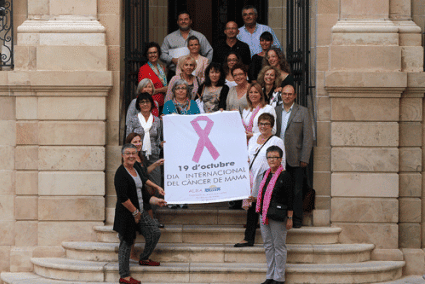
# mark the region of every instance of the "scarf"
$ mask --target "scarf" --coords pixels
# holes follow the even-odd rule
[[[167,85],[167,79],[164,71],[160,64],[158,62],[156,68],[155,67],[152,63],[148,61],[148,64],[149,66],[153,71],[159,79],[164,87],[165,86]]]
[[[244,119],[242,119],[242,121],[246,131],[251,132],[252,132],[253,124],[253,120],[254,122],[255,117],[258,113],[261,108],[259,104],[252,112],[251,115],[250,119],[248,124],[245,123]]]
[[[190,102],[189,99],[186,99],[185,103],[182,104],[178,102],[177,101],[174,97],[173,102],[174,103],[177,113],[180,114],[186,114],[189,110],[190,106]]]
[[[271,169],[267,170],[263,179],[260,185],[260,187],[257,199],[256,208],[256,212],[260,214],[261,207],[261,203],[262,205],[263,203],[261,215],[262,213],[262,220],[263,224],[268,225],[268,222],[267,213],[270,203],[272,195],[273,190],[277,180],[280,174],[283,170],[283,166],[281,164],[273,175],[266,189],[266,191],[264,197],[264,201],[262,200],[263,194],[264,186],[269,175],[271,171]]]
[[[143,143],[142,147],[142,151],[145,151],[147,159],[149,159],[149,157],[152,153],[151,141],[150,136],[150,130],[152,126],[153,122],[153,116],[151,112],[147,121],[146,121],[143,115],[139,112],[138,114],[138,118],[140,123],[144,130]]]

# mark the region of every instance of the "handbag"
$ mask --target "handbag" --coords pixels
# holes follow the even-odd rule
[[[287,206],[285,205],[272,200],[271,199],[267,212],[267,218],[268,218],[275,221],[285,221],[287,217]]]

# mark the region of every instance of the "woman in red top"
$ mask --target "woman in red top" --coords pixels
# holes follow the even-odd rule
[[[159,45],[155,42],[149,42],[146,47],[143,55],[148,59],[148,62],[142,66],[139,70],[138,77],[138,82],[145,78],[152,80],[155,90],[152,97],[159,110],[159,115],[161,114],[163,109],[165,92],[167,91],[167,83],[166,74],[164,68],[159,63],[159,59],[161,54],[161,50]]]

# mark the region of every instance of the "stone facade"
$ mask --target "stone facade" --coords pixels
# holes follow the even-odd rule
[[[63,256],[62,241],[94,240],[93,226],[112,222],[116,198],[113,183],[113,175],[119,163],[120,123],[122,116],[124,33],[124,1],[112,0],[24,0],[14,2],[14,19],[16,39],[14,71],[0,71],[0,161],[0,264],[0,271],[32,271],[31,257]],[[314,100],[317,139],[314,151],[314,187],[317,193],[313,226],[333,226],[342,228],[340,243],[370,243],[376,245],[371,258],[378,260],[406,260],[404,274],[424,274],[425,222],[425,181],[423,172],[425,133],[424,107],[425,77],[423,70],[424,57],[422,32],[425,28],[425,5],[422,0],[312,0],[311,5],[311,48],[316,90]],[[150,0],[150,38],[160,43],[167,32],[167,0]],[[286,0],[269,0],[269,23],[285,47]]]

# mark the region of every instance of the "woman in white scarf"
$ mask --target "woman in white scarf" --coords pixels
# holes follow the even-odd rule
[[[162,129],[160,119],[152,114],[152,110],[154,107],[154,103],[151,95],[147,93],[141,93],[136,100],[136,108],[138,113],[130,118],[127,123],[127,133],[131,133],[134,132],[140,134],[143,139],[143,146],[142,150],[146,157],[146,167],[147,167],[156,162],[160,157],[160,153],[162,142],[161,138],[162,134]],[[149,178],[152,181],[156,184],[162,187],[161,180],[161,170],[159,166],[155,170],[150,173]]]

